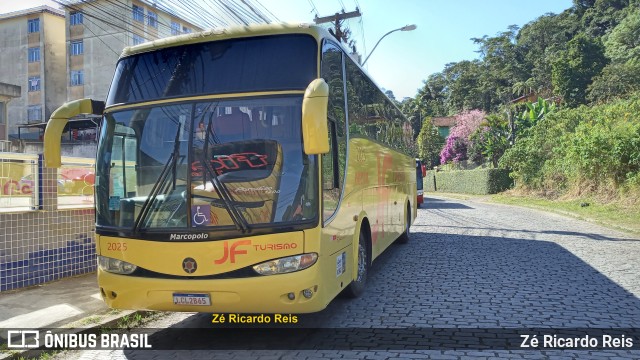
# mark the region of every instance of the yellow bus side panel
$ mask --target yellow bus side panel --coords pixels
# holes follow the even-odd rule
[[[321,254],[329,254],[330,260],[322,275],[322,280],[327,294],[331,299],[346,287],[357,274],[357,256],[356,247],[359,238],[360,226],[365,216],[371,225],[372,257],[375,258],[385,250],[404,230],[407,202],[414,209],[415,205],[416,187],[414,159],[363,138],[351,138],[349,144],[349,153],[347,175],[343,198],[333,219],[323,227],[321,239]],[[347,260],[342,275],[337,275],[341,263],[339,258],[345,252]]]

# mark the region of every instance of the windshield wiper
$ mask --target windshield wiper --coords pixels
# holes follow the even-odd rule
[[[208,147],[209,149],[210,136],[212,137],[215,143],[220,143],[216,135],[213,131],[211,118],[209,119],[203,148],[202,161],[204,168],[211,178],[211,182],[216,192],[222,201],[237,229],[244,233],[251,231],[250,225],[242,213],[238,209],[232,196],[225,184],[221,181],[219,179],[215,171],[207,159]],[[203,176],[203,183],[206,187],[206,176]]]
[[[134,223],[133,229],[133,233],[137,232],[141,225],[147,219],[153,203],[156,201],[157,197],[161,192],[166,194],[169,190],[165,184],[169,174],[173,173],[173,185],[175,190],[175,188],[177,177],[177,162],[178,162],[180,146],[179,140],[182,127],[178,126],[175,139],[173,151],[164,166],[160,174],[149,195],[143,204],[140,212]],[[168,186],[172,186],[170,182]]]

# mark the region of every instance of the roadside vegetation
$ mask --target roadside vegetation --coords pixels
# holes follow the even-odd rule
[[[499,197],[504,202],[510,197],[550,203],[559,208],[578,206],[581,213],[598,212],[609,214],[610,220],[623,219],[626,224],[640,224],[640,127],[640,0],[574,0],[572,7],[559,14],[546,14],[520,28],[514,25],[498,35],[471,39],[478,45],[479,59],[448,64],[442,71],[429,76],[415,98],[406,98],[400,103],[416,131],[419,157],[427,164],[442,170],[472,168],[477,166],[508,169],[516,187]],[[445,139],[433,124],[432,118],[454,116],[456,123]]]

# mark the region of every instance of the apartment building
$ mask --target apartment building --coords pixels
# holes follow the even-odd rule
[[[0,83],[20,87],[20,96],[6,103],[6,116],[0,119],[5,124],[0,135],[0,140],[16,138],[19,125],[42,123],[47,121],[54,110],[66,101],[84,98],[105,100],[114,72],[116,63],[124,47],[169,36],[201,30],[200,28],[174,14],[168,9],[161,9],[152,2],[141,0],[87,0],[68,2],[68,6],[61,10],[46,6],[8,13],[0,15]],[[28,131],[22,131],[22,137],[29,137]],[[37,140],[38,131],[30,136]]]
[[[66,65],[65,20],[64,12],[47,6],[39,7],[0,15],[0,75],[0,82],[20,87],[20,96],[13,99],[7,103],[6,116],[6,122],[7,132],[5,136],[15,133],[18,124],[35,123],[44,121],[62,103],[66,100]]]
[[[98,100],[105,100],[114,72],[116,62],[124,47],[135,45],[160,38],[201,30],[196,26],[165,10],[160,9],[151,2],[126,0],[96,0],[71,3],[66,9],[66,34],[68,46],[67,72],[69,76],[69,85],[67,89],[67,100],[89,97]]]

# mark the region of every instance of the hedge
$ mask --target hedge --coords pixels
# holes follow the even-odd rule
[[[424,187],[425,191],[438,192],[463,193],[476,194],[494,194],[505,190],[511,187],[513,183],[508,171],[504,169],[477,169],[473,170],[449,171],[439,172],[429,171],[424,180]]]

